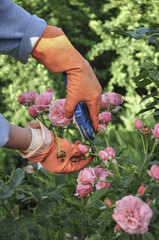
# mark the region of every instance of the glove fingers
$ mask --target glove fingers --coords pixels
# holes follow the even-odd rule
[[[67,155],[65,161],[65,167],[63,168],[63,172],[66,173],[72,173],[78,171],[82,169],[89,164],[94,157],[85,158],[83,154],[81,154],[81,153],[78,149],[78,145],[82,143],[79,141],[78,140],[75,144],[71,144],[70,142],[70,146],[71,150]]]
[[[70,164],[69,169],[70,169],[68,173],[71,173],[76,172],[81,170],[85,167],[91,162],[94,157],[90,156],[92,157],[86,158],[88,159],[83,159],[78,162],[71,162],[70,160],[69,166]]]
[[[69,119],[71,119],[73,117],[74,111],[76,107],[76,106],[78,103],[75,99],[75,96],[74,98],[72,96],[71,98],[69,94],[68,93],[66,97],[65,108],[65,117]],[[73,102],[72,99],[74,99]]]
[[[88,107],[91,120],[95,133],[96,132],[99,120],[98,115],[98,114],[100,110],[100,103],[99,99],[92,101],[87,103],[87,105]]]

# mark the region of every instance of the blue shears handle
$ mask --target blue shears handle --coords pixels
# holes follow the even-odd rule
[[[82,102],[79,102],[76,106],[74,113],[75,113],[75,118],[77,123],[82,136],[83,136],[84,139],[89,141],[94,139],[95,137],[95,133],[93,127],[91,123],[91,121],[88,108],[86,103]],[[67,75],[64,71],[63,74],[63,76],[66,89],[67,87]]]

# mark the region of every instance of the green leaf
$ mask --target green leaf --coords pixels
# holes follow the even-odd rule
[[[50,203],[46,201],[45,201],[41,203],[37,206],[36,211],[36,212],[38,215],[42,215],[48,212],[53,208],[54,204],[52,203]]]
[[[159,79],[159,70],[155,69],[154,69],[150,72],[149,76],[154,80],[155,80]]]
[[[10,186],[6,185],[8,186],[4,186],[6,187],[0,189],[0,198],[4,198],[2,199],[7,198],[11,196],[14,194],[14,190],[10,189]]]
[[[137,82],[136,85],[138,87],[144,87],[152,83],[152,81],[147,78],[142,81]]]
[[[159,110],[158,110],[154,112],[153,111],[152,115],[159,115]]]
[[[135,38],[136,39],[141,39],[142,35],[141,33],[141,35],[133,32],[134,31],[126,31],[126,33],[130,35],[130,36]]]
[[[144,27],[139,27],[141,28],[136,29],[136,33],[140,35],[142,35],[147,33],[152,29]]]
[[[151,108],[146,108],[139,111],[136,115],[138,115],[145,112],[149,111],[153,109],[153,107]]]
[[[15,199],[21,199],[25,198],[25,194],[20,194],[16,196]]]
[[[123,178],[121,179],[123,180],[121,180],[124,187],[125,187],[131,183],[133,179],[134,176],[132,175],[133,176],[129,175],[131,176],[127,176]]]
[[[158,44],[158,39],[157,38],[152,36],[147,36],[149,37],[144,37],[145,39],[155,44]]]
[[[157,96],[159,94],[156,92],[152,92],[152,93],[143,98],[142,99],[140,103],[141,103],[146,100],[150,98],[151,97]]]
[[[142,235],[142,240],[155,240],[155,239],[152,233],[151,232],[147,232],[143,234]]]
[[[55,173],[54,178],[54,179],[56,183],[56,185],[60,185],[64,183],[65,183],[66,177],[66,175],[58,174],[56,175]]]
[[[106,29],[107,32],[113,32],[120,35],[126,36],[130,35],[128,34],[124,31],[118,28],[115,29]]]
[[[136,83],[137,81],[142,79],[148,76],[149,75],[149,71],[147,70],[143,70],[139,75],[133,78],[133,79]]]
[[[38,216],[37,223],[38,224],[43,227],[47,229],[50,228],[48,229],[53,229],[54,228],[53,223],[51,217],[48,218],[44,217],[39,218]]]
[[[148,107],[146,108],[153,107],[156,105],[156,101],[152,102],[148,102],[145,106]]]
[[[141,68],[146,69],[153,69],[157,67],[157,65],[153,63],[149,62],[145,62],[144,64],[138,66]]]
[[[92,195],[89,197],[87,202],[86,207],[90,207],[94,204],[105,195],[113,191],[113,189],[109,188],[104,188],[102,189],[101,189],[97,191]]]
[[[25,171],[23,169],[17,168],[15,171],[13,176],[9,184],[10,188],[13,189],[15,188],[22,183],[22,180],[25,176]]]
[[[118,236],[119,237],[115,239],[119,240],[130,240],[129,236],[130,235],[126,233],[122,233]]]
[[[23,190],[32,197],[36,199],[40,202],[42,202],[42,194],[40,192],[38,188],[31,186],[27,185],[23,185],[25,186],[22,186]]]
[[[157,223],[155,224],[151,224],[152,227],[158,230],[159,230],[159,224]]]

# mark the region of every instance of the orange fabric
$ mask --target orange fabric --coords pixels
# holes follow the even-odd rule
[[[74,144],[70,141],[68,141],[65,139],[58,138],[62,150],[65,151],[66,155],[63,162],[61,159],[57,158],[58,148],[57,142],[55,137],[53,135],[51,131],[51,143],[49,147],[44,151],[37,156],[28,158],[29,161],[34,162],[40,162],[45,169],[53,173],[72,173],[78,171],[82,169],[87,165],[88,165],[93,158],[94,157],[90,157],[86,159],[81,159],[81,155],[78,150],[78,145],[81,144],[79,141]],[[79,157],[78,162],[73,162],[69,159],[73,156],[77,156]]]
[[[67,88],[67,94],[65,108],[67,118],[72,118],[74,110],[77,104],[81,101],[85,102],[88,106],[93,126],[96,132],[98,121],[98,115],[100,108],[101,96],[102,90],[100,85],[90,65],[79,53],[72,45],[61,29],[56,27],[51,26],[47,26],[43,34],[37,43],[32,52],[32,56],[41,63],[48,69],[53,73],[58,72],[66,72],[68,81]]]

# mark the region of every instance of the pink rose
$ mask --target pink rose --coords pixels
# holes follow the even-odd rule
[[[105,112],[107,111],[100,113],[99,115],[99,119],[101,122],[106,124],[107,123],[111,121],[112,120],[111,113],[109,112]]]
[[[103,124],[98,124],[97,128],[97,132],[99,133],[103,133],[101,132],[106,131],[106,126]]]
[[[154,137],[154,138],[159,139],[159,124],[158,122],[155,126],[154,131],[152,128],[151,131],[152,129],[152,133]]]
[[[138,190],[139,191],[137,191],[140,196],[142,196],[144,193],[146,189],[146,187],[145,187],[142,185],[141,185]]]
[[[141,120],[139,119],[141,118],[136,118],[135,123],[135,128],[139,130],[140,129],[143,127],[143,124]]]
[[[41,94],[36,98],[35,103],[37,107],[37,108],[39,111],[43,111],[45,108],[50,107],[50,104],[52,100],[54,95],[51,89],[47,89],[44,93]]]
[[[113,92],[109,92],[109,93],[102,94],[101,99],[101,107],[102,107],[107,110],[109,106],[110,105],[114,106],[118,106],[122,104],[123,103],[123,99],[121,95],[117,93]]]
[[[71,121],[71,120],[66,118],[65,115],[65,103],[66,99],[59,99],[52,103],[52,104],[49,111],[49,119],[51,122],[53,126],[60,126],[62,127],[70,125]]]
[[[86,185],[89,184],[94,185],[94,182],[96,178],[96,175],[93,168],[91,167],[87,168],[85,168],[79,172],[79,173],[78,177],[77,182],[82,185]]]
[[[87,195],[91,192],[92,192],[94,187],[90,184],[84,185],[83,185],[79,183],[77,186],[75,196],[77,196],[79,198],[83,197]]]
[[[99,190],[106,187],[111,187],[111,184],[108,182],[101,182],[99,181],[95,186],[97,191],[98,190]],[[108,172],[111,173],[108,171],[107,170],[100,175],[99,176],[99,180],[106,180],[106,177],[109,176]]]
[[[26,92],[21,95],[20,95],[18,99],[19,103],[24,104],[22,103],[27,103],[34,102],[38,96],[38,93],[37,93],[33,91],[30,91]]]
[[[118,106],[122,104],[123,103],[123,99],[121,95],[117,93],[113,92],[111,92],[107,94],[109,100],[109,104],[114,106]]]
[[[105,152],[108,153],[109,157],[110,155],[112,159],[115,159],[115,150],[111,147],[109,147],[105,149]]]
[[[107,94],[105,93],[101,95],[101,107],[102,107],[107,110],[110,103],[109,102],[109,98]]]
[[[98,152],[100,153],[99,154],[102,159],[103,160],[107,160],[109,157],[108,153],[106,151],[102,150]]]
[[[153,213],[151,208],[139,198],[135,196],[129,195],[122,198],[122,199],[116,202],[116,207],[112,216],[113,218],[120,226],[124,231],[130,234],[141,234],[145,233],[148,229],[148,226],[152,217]]]
[[[121,229],[119,224],[116,224],[114,228],[114,232],[121,233]]]
[[[29,115],[33,118],[34,118],[38,115],[39,111],[37,110],[36,105],[33,105],[29,106],[28,110],[29,108]]]
[[[148,175],[152,177],[154,179],[159,180],[159,167],[156,165],[154,165],[150,168],[152,169],[147,171]]]
[[[113,205],[112,201],[110,199],[106,198],[104,201],[104,203],[107,208],[111,208]]]
[[[114,175],[112,173],[104,168],[100,167],[100,165],[96,165],[98,166],[94,167],[94,171],[96,175],[97,179],[98,178],[104,173],[107,173],[109,175]]]
[[[86,155],[84,154],[88,153],[89,149],[86,145],[80,144],[78,146],[78,150],[79,150],[81,154]]]

